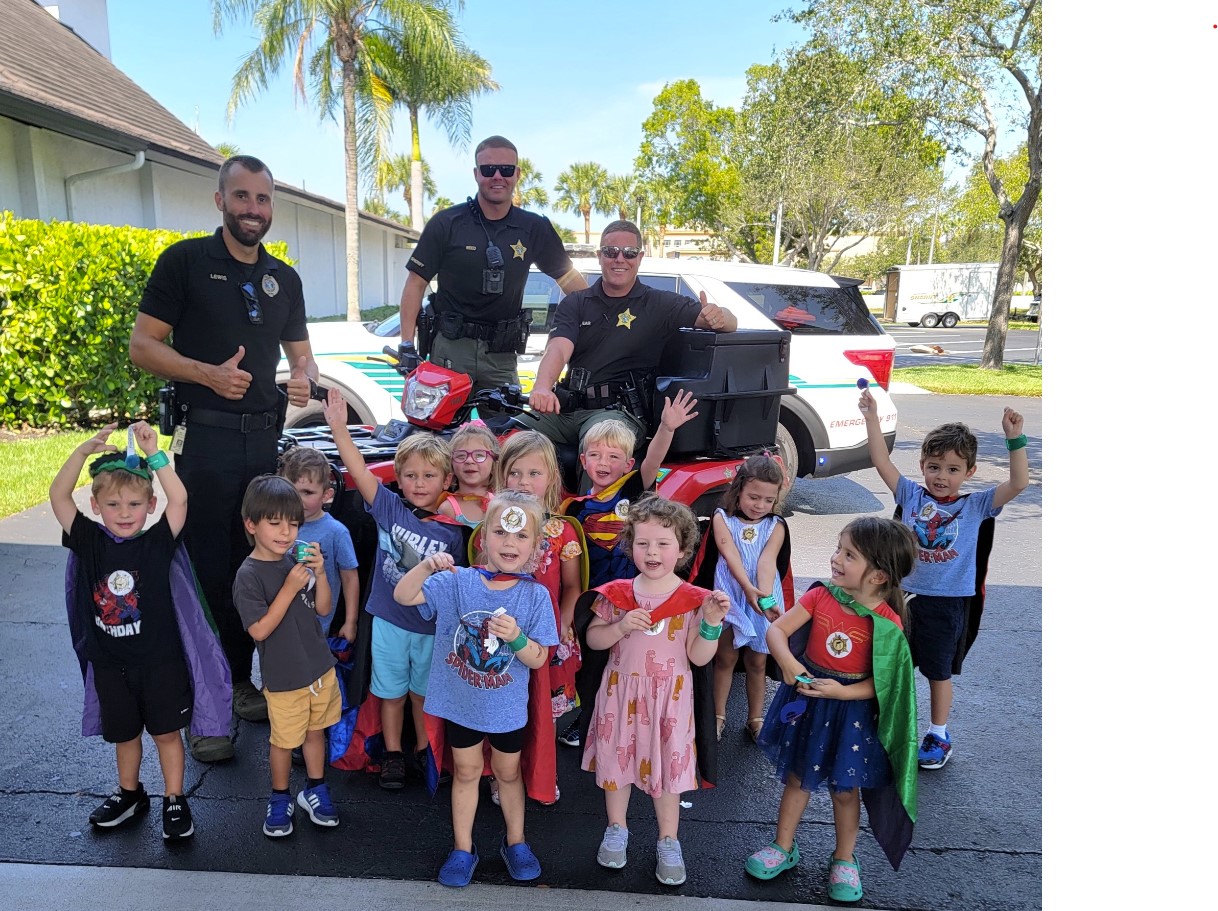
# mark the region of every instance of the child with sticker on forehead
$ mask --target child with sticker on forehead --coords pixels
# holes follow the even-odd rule
[[[484,742],[489,740],[491,769],[499,784],[500,804],[507,830],[499,851],[513,880],[530,881],[540,877],[541,867],[524,836],[525,794],[521,766],[521,753],[528,716],[530,675],[549,660],[549,648],[558,642],[550,596],[526,571],[539,549],[544,514],[536,498],[509,490],[494,496],[488,505],[482,540],[483,566],[457,567],[451,555],[441,552],[426,557],[400,580],[393,593],[399,604],[413,605],[436,624],[426,706],[427,714],[443,721],[442,732],[429,725],[432,754],[437,768],[447,764],[446,752],[451,748],[454,847],[436,877],[441,884],[455,887],[468,886],[481,856],[473,842],[473,826],[479,798],[479,783],[485,767]]]
[[[450,439],[453,476],[455,480],[455,490],[444,494],[436,509],[437,513],[455,519],[468,527],[474,527],[484,518],[486,505],[491,495],[493,476],[499,453],[498,439],[480,419],[460,426]]]

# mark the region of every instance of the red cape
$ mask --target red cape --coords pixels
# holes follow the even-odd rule
[[[596,698],[610,651],[591,649],[586,640],[587,629],[593,617],[592,605],[599,593],[621,610],[632,610],[638,606],[634,597],[633,580],[615,580],[584,593],[577,602],[574,623],[583,654],[583,664],[577,677],[580,704],[584,707],[579,720],[581,743],[586,743]],[[713,660],[702,667],[691,665],[696,756],[700,787],[714,787],[717,779],[717,741],[715,734],[713,691]],[[709,591],[683,581],[669,598],[650,615],[654,621],[694,611],[700,606]]]

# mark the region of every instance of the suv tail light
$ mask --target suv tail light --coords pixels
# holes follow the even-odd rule
[[[848,350],[843,353],[850,362],[869,370],[878,384],[886,391],[889,387],[895,356],[895,350]]]

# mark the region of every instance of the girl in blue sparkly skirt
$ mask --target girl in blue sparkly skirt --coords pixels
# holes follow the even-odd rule
[[[800,862],[795,833],[812,791],[825,785],[832,798],[836,843],[828,865],[828,896],[835,902],[857,902],[864,896],[855,851],[863,802],[873,831],[895,870],[909,845],[916,816],[917,724],[913,669],[904,629],[906,615],[900,581],[912,571],[917,555],[917,541],[906,526],[889,519],[869,517],[854,520],[842,532],[830,562],[831,582],[814,584],[791,610],[770,626],[766,642],[783,675],[757,741],[785,784],[774,842],[747,858],[745,870],[756,879],[770,879]]]

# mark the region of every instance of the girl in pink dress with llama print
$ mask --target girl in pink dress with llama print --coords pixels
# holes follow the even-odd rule
[[[688,507],[649,494],[630,506],[620,544],[629,550],[640,575],[599,586],[585,634],[589,649],[609,650],[585,740],[582,768],[595,773],[597,785],[605,791],[608,824],[596,859],[603,867],[618,868],[625,866],[628,835],[627,814],[632,788],[639,788],[652,798],[659,828],[656,875],[661,884],[678,885],[687,879],[678,834],[680,793],[698,788],[692,665],[705,666],[713,659],[730,601],[723,592],[704,590],[681,580],[674,572],[692,556],[698,544],[697,521]]]

